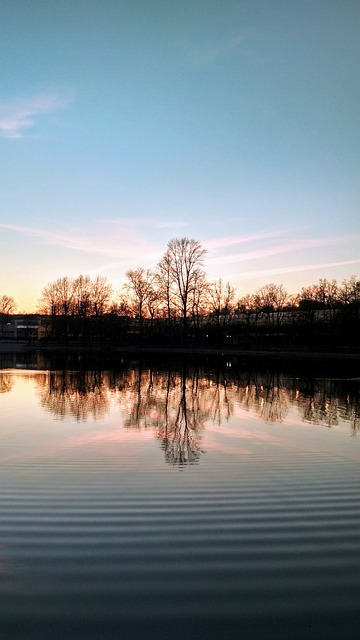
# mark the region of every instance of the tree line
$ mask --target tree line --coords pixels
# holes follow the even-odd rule
[[[101,340],[135,343],[212,345],[274,348],[284,346],[309,348],[359,348],[360,281],[353,275],[340,285],[334,280],[320,279],[318,283],[301,289],[297,294],[289,294],[283,285],[271,283],[259,288],[255,293],[236,298],[234,286],[220,279],[209,283],[204,268],[206,251],[198,240],[183,238],[171,238],[162,257],[154,269],[136,268],[127,271],[124,287],[117,294],[106,277],[98,276],[93,279],[86,274],[73,278],[65,276],[45,285],[38,303],[38,312],[49,318],[48,337],[59,340]],[[10,296],[1,296],[0,301],[0,314],[14,313],[15,303]]]

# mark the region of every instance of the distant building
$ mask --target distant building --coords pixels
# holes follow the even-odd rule
[[[5,340],[19,340],[36,341],[45,337],[47,333],[48,317],[37,314],[16,314],[14,315],[0,314],[0,339]]]

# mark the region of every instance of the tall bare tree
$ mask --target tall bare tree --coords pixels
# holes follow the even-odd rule
[[[186,341],[187,335],[187,324],[193,297],[198,283],[204,273],[202,269],[206,252],[198,241],[184,237],[171,239],[168,243],[166,252],[163,258],[166,262],[168,266],[168,273],[171,290],[171,298],[177,311],[182,316],[183,332],[183,340]]]
[[[161,304],[164,310],[164,315],[166,317],[170,326],[172,318],[174,312],[172,300],[173,273],[171,266],[171,258],[170,254],[167,250],[158,264],[156,272],[156,276],[160,301]]]

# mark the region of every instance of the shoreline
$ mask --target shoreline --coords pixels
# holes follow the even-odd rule
[[[218,347],[211,348],[207,347],[164,347],[129,345],[102,345],[98,344],[88,345],[67,345],[56,343],[46,345],[24,341],[13,343],[0,341],[0,354],[37,352],[38,353],[76,353],[101,354],[105,355],[127,353],[153,355],[161,354],[213,356],[233,356],[251,358],[281,359],[312,360],[318,360],[355,361],[360,360],[360,352],[353,353],[326,351],[292,351],[279,349],[273,350],[224,348]]]

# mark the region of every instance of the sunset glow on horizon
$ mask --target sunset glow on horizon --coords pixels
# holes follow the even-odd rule
[[[239,0],[184,2],[107,0],[87,2],[6,0],[2,4],[1,34],[2,78],[0,93],[0,141],[2,162],[2,196],[0,210],[0,293],[14,297],[19,312],[35,312],[43,287],[58,278],[83,274],[106,276],[116,292],[121,289],[127,269],[154,268],[163,255],[169,238],[196,238],[207,252],[204,267],[210,281],[220,278],[234,286],[238,298],[270,282],[281,284],[292,294],[324,278],[341,282],[353,275],[360,276],[359,168],[360,118],[358,109],[360,78],[358,74],[360,5],[354,1],[273,0]]]

